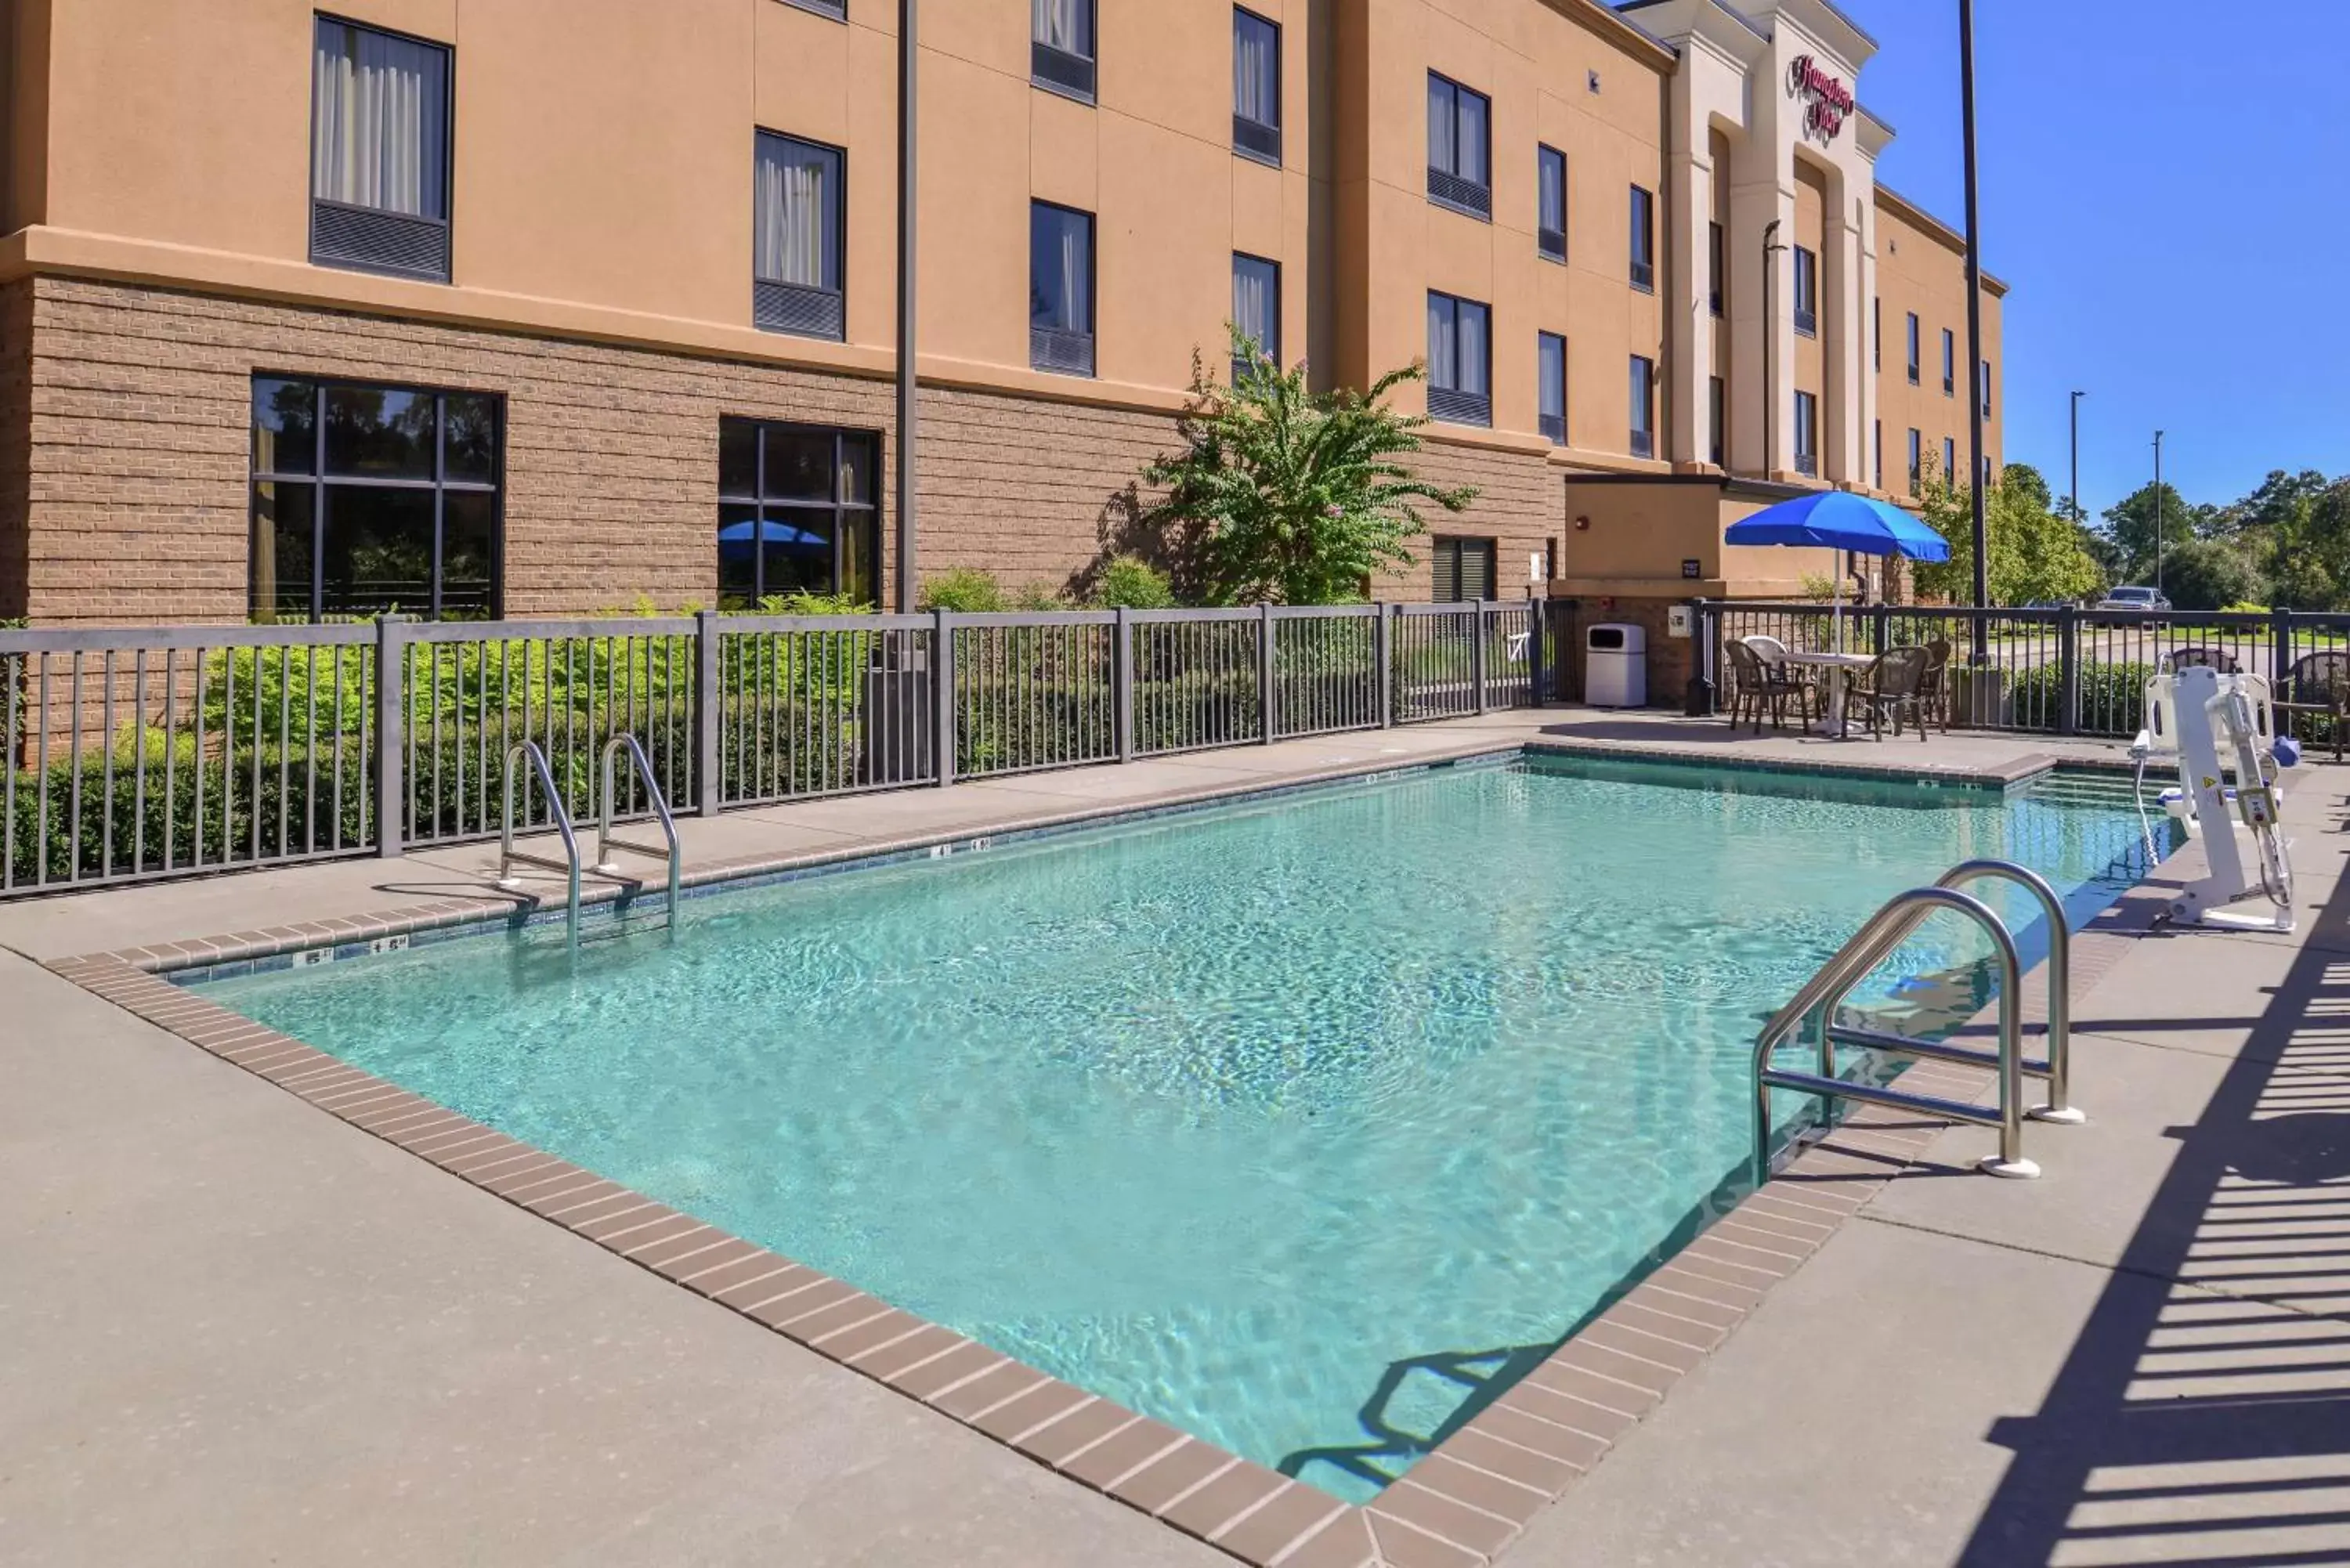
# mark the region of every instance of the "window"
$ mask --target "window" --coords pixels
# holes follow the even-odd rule
[[[1908,487],[1909,494],[1915,496],[1919,493],[1922,484],[1922,445],[1921,431],[1912,427],[1908,432]]]
[[[846,0],[785,0],[798,8],[837,20],[846,20]]]
[[[1032,202],[1031,310],[1031,363],[1035,369],[1089,378],[1095,374],[1093,215],[1044,202]]]
[[[845,334],[842,265],[843,154],[837,150],[761,130],[755,140],[754,296],[754,323],[763,329],[839,341]]]
[[[436,618],[491,618],[497,614],[502,506],[502,399],[494,395],[256,376],[253,389],[250,608],[255,621],[315,620],[400,612]]]
[[[1709,224],[1709,308],[1712,317],[1721,318],[1724,314],[1725,257],[1725,230],[1719,222]]]
[[[1566,341],[1562,336],[1545,332],[1538,334],[1539,386],[1538,390],[1540,434],[1555,445],[1567,445],[1566,410]]]
[[[1233,147],[1240,154],[1278,167],[1282,161],[1280,32],[1275,25],[1244,9],[1235,8],[1233,44],[1234,77]]]
[[[451,277],[449,186],[450,50],[435,45],[322,16],[315,20],[311,161],[312,192],[309,256],[315,264],[443,282]]]
[[[1432,541],[1433,582],[1431,597],[1434,602],[1448,603],[1494,598],[1497,592],[1496,577],[1497,543],[1494,539],[1440,536]]]
[[[1274,262],[1235,252],[1232,264],[1232,323],[1243,337],[1277,371],[1281,364],[1280,311],[1280,268]],[[1239,385],[1248,367],[1247,358],[1235,358],[1232,369],[1233,384]]]
[[[1096,88],[1095,0],[1032,0],[1032,83],[1046,89],[1089,103],[1094,101]]]
[[[872,433],[723,417],[720,422],[720,461],[717,543],[721,609],[755,608],[762,599],[796,593],[839,595],[867,605],[878,602],[879,540],[875,489],[879,440]]]
[[[1941,334],[1942,363],[1942,389],[1946,397],[1954,396],[1955,378],[1955,338],[1953,330],[1945,327]]]
[[[1907,314],[1907,371],[1908,383],[1913,386],[1918,385],[1920,380],[1920,325],[1918,316],[1914,312]]]
[[[1875,297],[1872,301],[1872,369],[1881,373],[1882,366],[1882,318],[1881,297]]]
[[[1430,290],[1428,296],[1429,413],[1434,418],[1456,424],[1492,425],[1490,306]]]
[[[1726,468],[1727,430],[1726,382],[1722,377],[1710,377],[1710,460],[1716,467]]]
[[[1817,337],[1817,258],[1814,253],[1802,245],[1794,248],[1794,318],[1796,333],[1805,337]]]
[[[1562,264],[1567,260],[1566,204],[1567,167],[1565,153],[1545,145],[1538,147],[1538,211],[1537,243],[1539,255]]]
[[[1980,400],[1983,415],[1988,418],[1991,410],[1991,363],[1986,359],[1980,364]]]
[[[1629,278],[1633,287],[1652,292],[1654,285],[1654,198],[1649,191],[1636,185],[1630,188],[1629,218]]]
[[[1794,394],[1794,458],[1797,473],[1807,477],[1817,477],[1817,404],[1815,394],[1799,389]]]
[[[1986,492],[1991,488],[1991,459],[1987,453],[1981,459],[1979,470],[1979,486]]]
[[[1428,194],[1432,202],[1490,222],[1491,215],[1490,101],[1486,97],[1431,72],[1428,79],[1429,125]]]
[[[1942,445],[1942,460],[1941,477],[1946,487],[1955,487],[1955,443],[1953,438],[1945,437]]]
[[[1646,357],[1632,356],[1629,362],[1629,407],[1630,421],[1629,446],[1633,455],[1646,458],[1654,456],[1655,389],[1655,363]]]
[[[1883,430],[1881,418],[1873,421],[1874,488],[1882,493],[1885,487],[1884,475]]]

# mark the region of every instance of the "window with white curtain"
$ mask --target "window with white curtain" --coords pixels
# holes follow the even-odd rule
[[[1567,164],[1564,152],[1545,145],[1538,147],[1538,254],[1545,258],[1563,263],[1567,259],[1566,203]]]
[[[842,259],[843,155],[839,150],[762,130],[755,138],[754,214],[754,316],[761,328],[838,340],[844,334]]]
[[[1096,91],[1096,19],[1094,0],[1032,0],[1032,80],[1036,85],[1090,103]]]
[[[1794,460],[1797,472],[1809,477],[1817,477],[1817,403],[1815,394],[1799,389],[1794,394]]]
[[[1032,366],[1037,369],[1084,376],[1094,375],[1094,221],[1091,214],[1044,202],[1032,202],[1031,313]]]
[[[1232,260],[1232,322],[1243,341],[1252,346],[1276,371],[1281,364],[1280,312],[1280,270],[1277,263],[1235,252]],[[1232,369],[1235,386],[1248,370],[1249,360],[1236,357]]]
[[[1429,413],[1435,418],[1454,423],[1488,426],[1492,423],[1490,306],[1430,290],[1428,296]]]
[[[321,16],[315,21],[312,130],[312,258],[314,262],[443,280],[448,278],[450,50],[441,46]]]
[[[1538,395],[1540,432],[1555,445],[1566,445],[1566,341],[1562,336],[1545,332],[1538,334]]]
[[[1473,216],[1491,220],[1490,101],[1485,96],[1431,71],[1428,78],[1428,193],[1431,201]]]
[[[1654,456],[1656,365],[1647,357],[1632,356],[1629,364],[1630,449],[1633,455],[1646,458]]]
[[[1818,268],[1816,254],[1806,247],[1797,245],[1794,252],[1794,323],[1795,331],[1802,336],[1815,337],[1817,330],[1817,289]]]
[[[1629,242],[1628,275],[1632,286],[1643,291],[1653,292],[1655,247],[1654,195],[1648,189],[1634,185],[1629,188]]]
[[[1233,53],[1234,69],[1234,149],[1243,155],[1278,166],[1282,154],[1281,128],[1280,30],[1274,23],[1238,6],[1234,11]]]

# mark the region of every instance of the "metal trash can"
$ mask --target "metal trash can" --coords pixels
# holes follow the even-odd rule
[[[1592,626],[1586,635],[1586,702],[1596,707],[1637,708],[1647,704],[1646,632],[1642,626],[1621,623],[1604,623]]]

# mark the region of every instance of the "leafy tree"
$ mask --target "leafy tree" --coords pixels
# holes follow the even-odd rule
[[[2296,474],[2275,469],[2252,493],[2223,510],[2224,528],[2228,534],[2240,535],[2250,529],[2289,529],[2306,521],[2311,506],[2327,489],[2330,482],[2321,471],[2304,470]]]
[[[1284,371],[1235,329],[1231,358],[1246,365],[1234,386],[1215,384],[1199,353],[1194,353],[1191,400],[1178,426],[1186,450],[1149,465],[1145,480],[1169,491],[1150,517],[1202,602],[1316,604],[1357,601],[1375,571],[1411,561],[1407,541],[1424,531],[1422,506],[1462,511],[1475,496],[1474,489],[1445,489],[1416,477],[1405,460],[1419,450],[1424,418],[1396,413],[1384,401],[1396,388],[1426,375],[1419,362],[1380,377],[1369,390],[1309,391],[1304,362]]]
[[[2217,610],[2252,599],[2258,591],[2259,576],[2245,551],[2230,541],[2220,539],[2192,539],[2167,553],[2163,575],[2163,590],[2178,610]]]
[[[2280,607],[2303,609],[2337,609],[2350,603],[2350,476],[2327,485],[2303,504],[2282,508],[2265,537],[2247,540],[2265,555],[2272,602]]]
[[[2166,482],[2159,488],[2149,483],[2104,513],[2106,528],[2130,578],[2151,580],[2157,558],[2156,535],[2158,493],[2162,552],[2166,559],[2169,551],[2196,536],[2198,509],[2190,506],[2175,488]]]
[[[2085,547],[2081,528],[2054,510],[2045,480],[2029,464],[2011,463],[1986,496],[1987,578],[1991,602],[2007,606],[2042,599],[2076,599],[2093,593],[2102,577],[2098,565]],[[1913,563],[1914,579],[1921,591],[1960,604],[1972,597],[1972,495],[1968,489],[1931,481],[1922,486],[1923,517],[1951,546],[1951,558],[1945,564]]]

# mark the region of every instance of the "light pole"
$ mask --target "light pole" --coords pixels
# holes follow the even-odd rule
[[[1984,483],[1984,413],[1981,385],[1982,359],[1976,115],[1974,83],[1972,0],[1960,0],[1960,13],[1965,220],[1965,279],[1968,294],[1970,468],[1974,602],[1979,610],[1988,607],[1987,546],[1987,500]],[[1972,620],[1972,654],[1978,667],[1988,662],[1987,617],[1980,614]]]
[[[2070,393],[2071,428],[2071,478],[2070,482],[2072,519],[2077,527],[2083,523],[2078,495],[2078,413],[2080,400],[2085,394],[2083,390],[2075,389]]]
[[[899,0],[897,305],[896,446],[894,471],[897,519],[897,606],[900,614],[912,614],[918,599],[917,482],[915,461],[918,409],[916,270],[918,51],[919,0]]]
[[[2161,469],[2161,450],[2165,432],[2158,429],[2154,437],[2154,479],[2156,573],[2155,587],[2158,596],[2161,592],[2163,576],[2163,496]]]
[[[1762,295],[1764,379],[1762,387],[1764,445],[1759,474],[1766,483],[1772,479],[1775,456],[1774,439],[1775,387],[1773,374],[1773,352],[1775,342],[1775,321],[1773,315],[1773,285],[1776,275],[1773,256],[1789,248],[1776,241],[1782,220],[1774,218],[1767,223],[1763,234]]]

